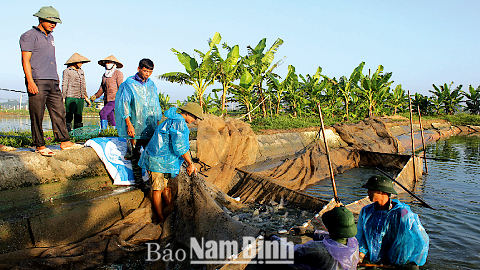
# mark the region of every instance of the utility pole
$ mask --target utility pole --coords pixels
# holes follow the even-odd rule
[[[22,107],[22,95],[20,92],[20,96],[19,109],[23,108]]]

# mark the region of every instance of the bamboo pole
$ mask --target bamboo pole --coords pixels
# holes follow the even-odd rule
[[[434,208],[428,204],[423,200],[417,196],[412,192],[409,190],[399,182],[395,180],[395,179],[385,172],[377,167],[375,169],[377,170],[390,179],[398,185],[409,194],[420,202],[422,203],[422,205],[428,208],[435,210],[435,208]]]
[[[324,123],[321,109],[320,104],[317,104],[318,109],[321,122],[321,129],[326,152],[327,158],[330,174],[331,181],[334,194],[334,198],[337,203],[340,203],[340,200],[337,194],[337,191],[334,176],[333,170],[330,157],[329,149],[326,138],[325,131]]]
[[[413,172],[415,183],[417,180],[416,174],[415,155],[415,147],[414,140],[413,121],[413,116],[411,99],[410,95],[410,91],[408,90],[409,107],[410,115],[410,120],[411,134],[412,150],[413,168]]]
[[[426,150],[424,134],[423,126],[421,116],[420,108],[421,107],[417,106],[418,113],[420,126],[422,139],[423,155],[424,162],[425,166],[425,174],[428,174],[428,170],[426,154]]]

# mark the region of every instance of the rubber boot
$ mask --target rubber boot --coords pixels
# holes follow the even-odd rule
[[[74,123],[74,129],[75,129],[83,127],[83,123]]]
[[[70,123],[66,123],[67,130],[69,133],[72,129],[72,124]]]
[[[108,120],[101,120],[100,123],[101,127],[101,131],[107,129],[108,125]]]

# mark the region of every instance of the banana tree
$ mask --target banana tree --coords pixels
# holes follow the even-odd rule
[[[293,85],[298,84],[298,78],[295,73],[295,69],[292,65],[288,67],[288,72],[284,80],[281,82],[272,74],[267,74],[267,84],[272,90],[273,96],[275,103],[276,108],[274,113],[279,114],[280,106],[285,97],[287,93],[287,88],[291,88]]]
[[[326,90],[327,85],[331,84],[331,80],[327,77],[321,74],[322,68],[318,66],[316,73],[311,77],[308,73],[305,77],[299,73],[299,77],[301,78],[300,87],[305,95],[307,100],[308,100],[308,104],[307,109],[318,113],[318,109],[317,105],[322,101],[322,92]]]
[[[336,117],[339,112],[339,108],[342,106],[341,99],[339,96],[338,89],[333,82],[335,78],[332,80],[325,78],[329,83],[326,83],[324,88],[322,92],[324,93],[320,95],[320,104],[324,117]]]
[[[466,102],[467,108],[472,114],[480,114],[480,87],[479,85],[476,89],[471,86],[473,85],[469,85],[469,93],[463,92],[463,95],[467,98]]]
[[[357,84],[360,79],[362,75],[363,69],[365,62],[361,62],[358,67],[356,67],[348,79],[344,76],[340,77],[338,84],[336,84],[337,87],[342,96],[342,100],[344,107],[345,112],[344,119],[349,122],[349,105],[351,101],[353,91],[358,87]]]
[[[288,65],[288,81],[287,77],[284,85],[285,95],[285,102],[286,102],[290,112],[293,112],[293,116],[295,117],[302,112],[301,109],[303,108],[302,104],[306,103],[307,99],[306,99],[302,90],[299,86],[298,76],[295,72],[295,67],[292,65]]]
[[[368,75],[366,76],[362,74],[361,77],[361,83],[358,91],[364,104],[368,109],[368,116],[370,117],[374,115],[379,111],[379,107],[386,99],[389,93],[390,86],[394,81],[389,81],[392,75],[391,72],[383,74],[382,75],[384,67],[380,64],[374,74],[370,74],[370,69]]]
[[[212,54],[215,62],[216,74],[216,80],[222,84],[221,111],[224,112],[225,110],[226,97],[231,83],[240,77],[239,72],[239,68],[242,64],[242,59],[239,54],[239,46],[230,47],[226,44],[223,44],[223,47],[229,51],[227,55],[226,59],[223,59],[220,54],[216,45],[213,47]]]
[[[194,87],[197,99],[202,107],[204,106],[203,98],[206,88],[214,83],[216,73],[215,72],[215,63],[211,54],[213,47],[221,42],[221,36],[217,31],[209,42],[209,50],[206,54],[196,49],[195,51],[199,56],[201,60],[200,65],[195,58],[184,52],[182,53],[173,48],[171,49],[185,68],[186,73],[180,72],[170,72],[158,76],[159,79],[175,83],[190,85]]]
[[[402,85],[400,84],[395,87],[395,88],[389,97],[387,101],[387,104],[392,107],[394,111],[394,115],[396,115],[398,110],[408,104],[408,98],[406,94],[404,89],[402,89]]]
[[[459,85],[453,90],[451,90],[453,83],[452,81],[449,85],[445,84],[439,88],[433,83],[434,91],[430,90],[428,91],[434,94],[439,102],[441,107],[447,115],[448,114],[453,115],[457,109],[457,108],[461,106],[460,103],[463,98],[461,89],[463,85]]]
[[[230,84],[230,92],[234,95],[234,99],[241,103],[246,110],[248,119],[249,123],[252,121],[251,112],[253,108],[253,102],[255,98],[254,93],[254,88],[257,84],[260,79],[261,81],[261,76],[254,77],[248,71],[243,73],[240,79],[240,83],[238,85],[234,84]]]
[[[415,93],[415,94],[412,100],[412,104],[413,110],[418,112],[418,108],[420,108],[420,111],[422,115],[431,115],[433,112],[434,104],[433,106],[432,100],[428,97],[418,93]]]
[[[263,80],[267,78],[267,74],[272,73],[273,69],[280,65],[283,59],[274,64],[273,65],[274,56],[278,49],[283,43],[283,39],[277,39],[271,47],[265,52],[263,51],[266,47],[266,38],[262,38],[255,48],[250,47],[252,46],[247,46],[248,52],[247,56],[244,60],[246,67],[254,77],[261,76],[257,83],[256,88],[258,92],[260,102],[264,101],[265,98],[263,92]],[[266,108],[265,103],[261,103],[262,113],[265,118],[266,116]]]
[[[172,107],[173,106],[169,103],[170,99],[170,96],[167,94],[161,93],[160,91],[159,96],[159,101],[162,111],[165,111]]]

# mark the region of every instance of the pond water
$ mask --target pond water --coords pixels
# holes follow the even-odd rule
[[[30,131],[31,127],[30,120],[29,116],[0,116],[0,132],[15,131]],[[87,117],[83,116],[83,122],[84,126],[91,125],[99,125],[100,117]],[[48,131],[52,130],[51,121],[47,113],[44,118],[42,126],[44,131]]]
[[[415,188],[415,193],[425,201],[437,210],[432,210],[421,206],[418,202],[407,194],[401,194],[398,199],[409,204],[414,212],[418,214],[430,238],[430,247],[427,262],[421,269],[480,269],[480,203],[479,199],[480,189],[480,136],[454,136],[427,146],[427,157],[447,158],[453,161],[446,161],[428,160],[428,175],[424,175]],[[366,196],[366,190],[361,187],[369,176],[379,173],[373,168],[359,168],[336,176],[337,192],[343,203],[347,204]],[[331,184],[329,179],[309,188],[304,192],[321,197],[327,196],[332,197]],[[358,179],[366,179],[359,183]]]

